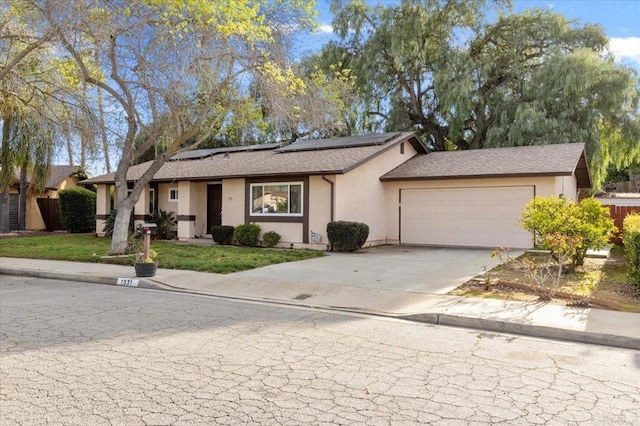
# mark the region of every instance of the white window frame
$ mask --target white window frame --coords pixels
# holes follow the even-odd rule
[[[172,188],[169,188],[168,193],[168,201],[171,202],[178,202],[179,200],[179,194],[177,186]],[[175,194],[175,198],[172,196]]]
[[[251,183],[249,191],[249,212],[250,216],[271,217],[302,217],[304,214],[304,183],[301,181],[286,182],[277,182]],[[263,196],[264,194],[264,187],[269,186],[284,186],[284,185],[288,186],[288,199],[291,199],[291,186],[298,185],[300,186],[300,213],[259,213],[253,212],[253,187],[263,187]],[[289,208],[291,205],[289,202]],[[263,205],[264,207],[264,200]]]

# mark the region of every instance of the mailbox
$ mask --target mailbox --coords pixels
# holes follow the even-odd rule
[[[138,224],[137,229],[143,235],[152,235],[152,236],[157,234],[157,225],[154,223],[144,223],[142,224]]]

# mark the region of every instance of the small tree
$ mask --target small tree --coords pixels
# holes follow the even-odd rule
[[[625,254],[627,262],[629,278],[636,286],[639,292],[640,290],[640,214],[631,214],[624,219],[623,226],[623,240],[625,247]]]
[[[570,257],[572,269],[583,264],[587,249],[598,249],[608,242],[610,235],[617,230],[607,208],[591,197],[576,203],[571,200],[557,198],[552,196],[548,198],[536,197],[525,206],[522,215],[522,226],[534,234],[534,244],[542,249],[554,250],[547,237],[551,234],[557,234],[566,237],[576,237],[580,238],[571,247]]]

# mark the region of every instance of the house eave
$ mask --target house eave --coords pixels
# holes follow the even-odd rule
[[[572,176],[573,172],[545,172],[543,173],[520,173],[498,174],[484,174],[462,175],[452,175],[430,176],[420,176],[398,177],[379,177],[382,182],[401,181],[447,180],[475,179],[482,178],[517,178],[540,177],[567,176]]]

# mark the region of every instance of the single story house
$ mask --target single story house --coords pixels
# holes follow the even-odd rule
[[[263,232],[275,231],[282,236],[280,246],[323,249],[327,247],[326,227],[328,222],[340,220],[364,222],[371,227],[367,245],[404,243],[426,245],[527,248],[532,246],[532,236],[518,225],[521,209],[534,196],[564,196],[575,200],[579,189],[592,186],[583,144],[566,144],[428,153],[428,149],[414,133],[395,132],[390,133],[319,140],[305,140],[282,146],[276,144],[189,151],[176,155],[161,168],[135,207],[135,219],[140,221],[148,211],[158,208],[175,212],[178,220],[178,237],[182,240],[206,236],[213,225],[259,224]],[[114,174],[106,174],[82,182],[97,185],[97,228],[99,235],[110,208],[110,187],[114,182]],[[127,179],[133,183],[150,164],[144,163],[130,168]]]
[[[26,229],[33,230],[55,230],[62,229],[59,218],[58,204],[57,200],[59,191],[77,186],[80,179],[77,174],[78,166],[60,165],[52,165],[44,189],[41,193],[37,193],[27,190],[26,211]],[[19,175],[16,175],[15,180],[9,191],[9,230],[18,230],[19,204]]]

